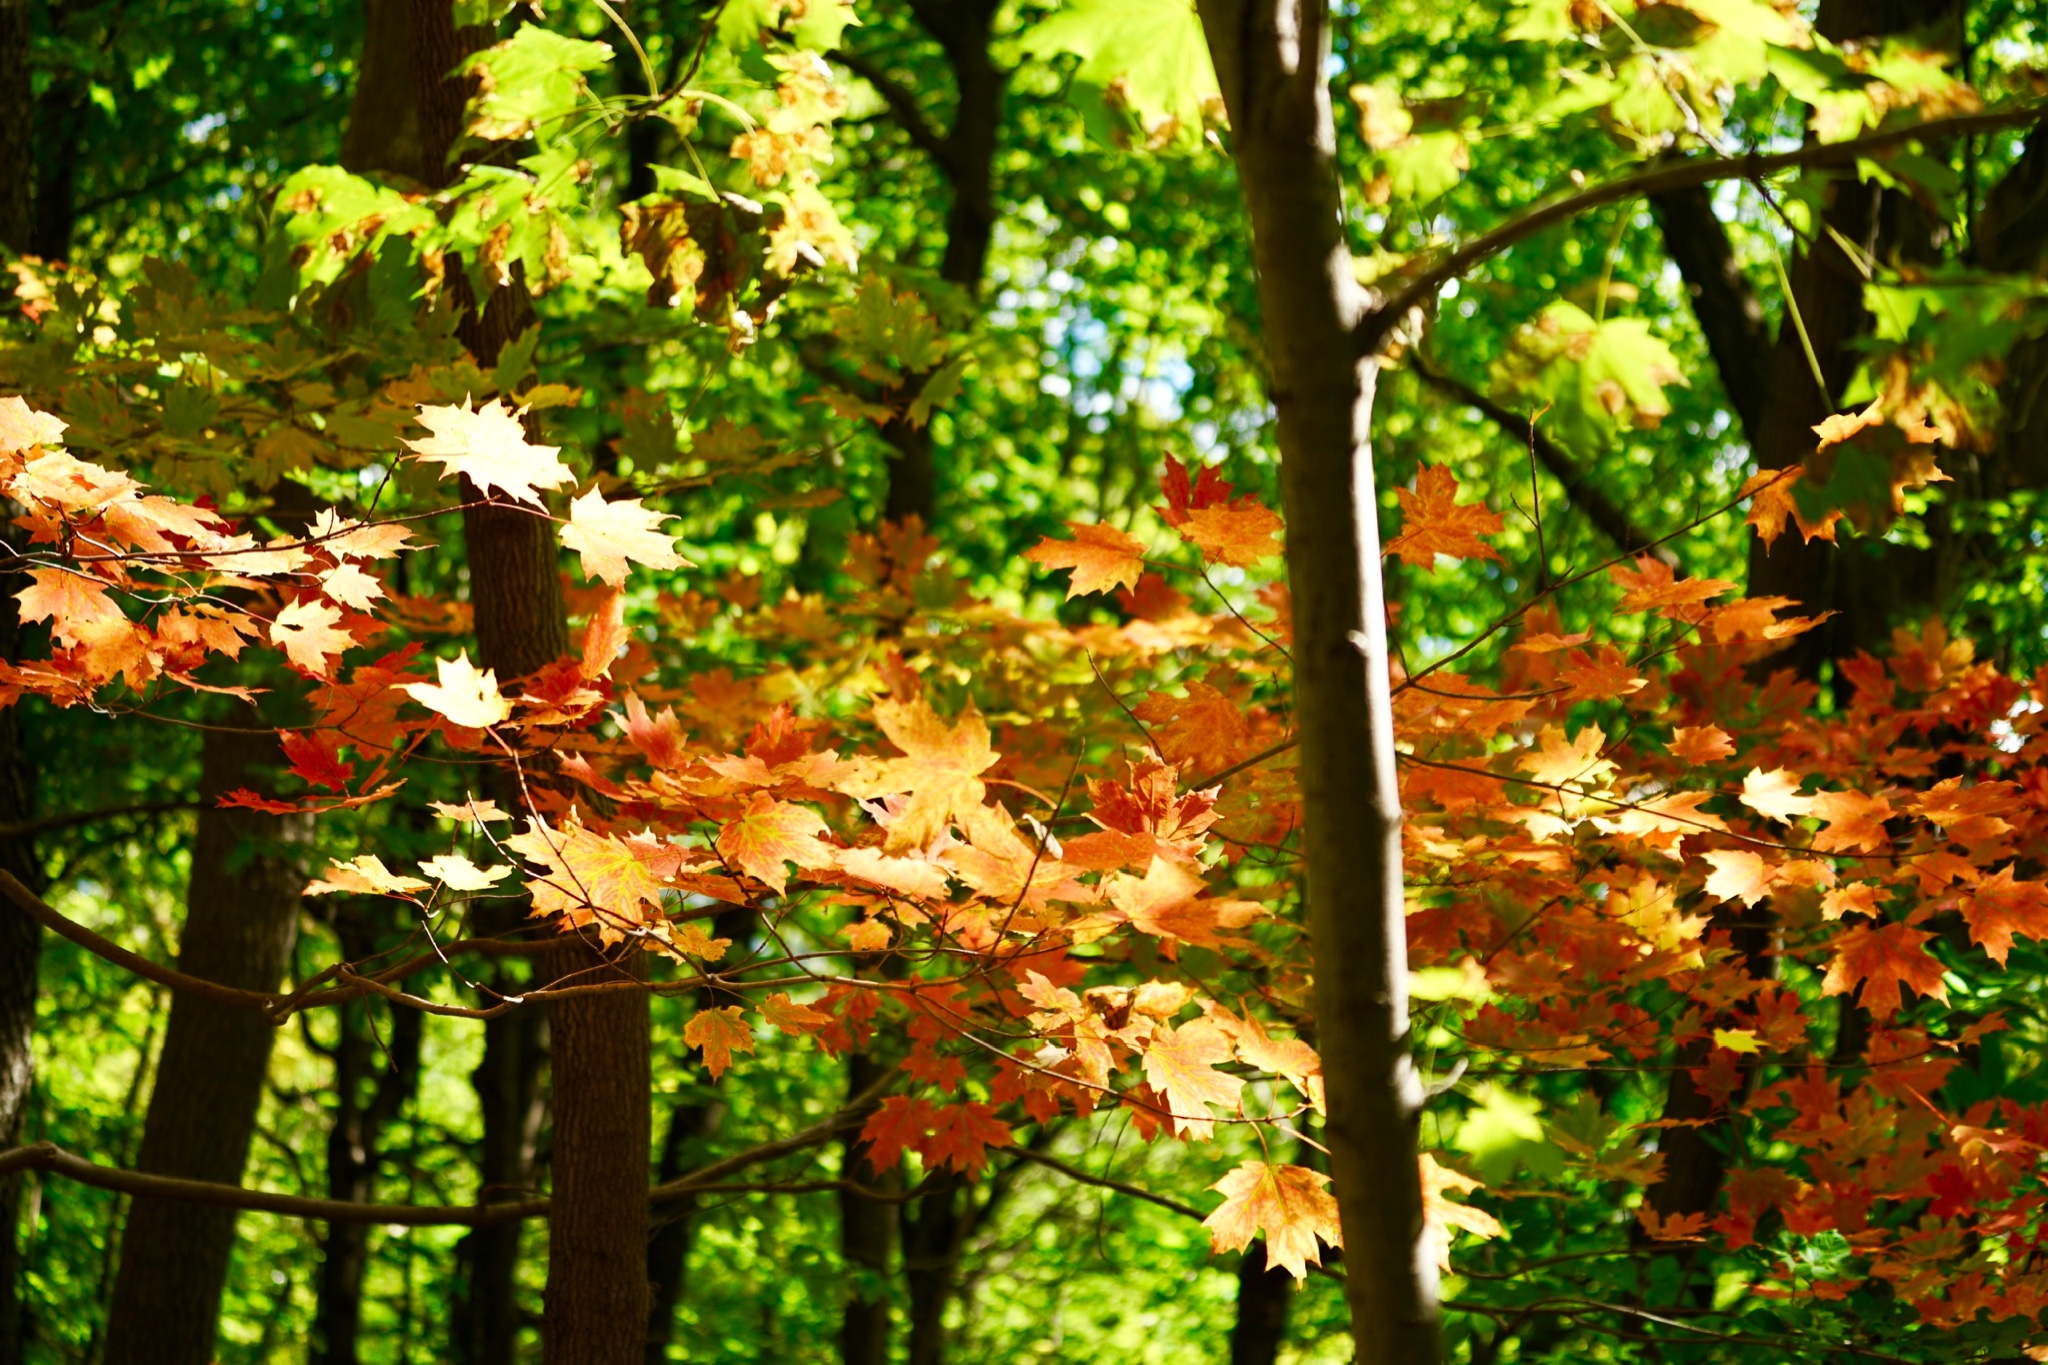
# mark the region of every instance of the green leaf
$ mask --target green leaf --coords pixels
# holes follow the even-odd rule
[[[1081,58],[1074,78],[1088,93],[1088,112],[1099,117],[1129,113],[1148,146],[1194,146],[1200,143],[1205,105],[1220,99],[1220,90],[1199,20],[1190,0],[1073,0],[1024,34],[1019,47],[1025,55],[1046,59],[1069,53]],[[1108,117],[1104,125],[1112,128],[1123,119]]]
[[[1671,409],[1663,388],[1686,383],[1675,356],[1641,318],[1614,318],[1598,321],[1571,302],[1556,301],[1517,333],[1509,353],[1495,368],[1501,384],[1533,405],[1548,403],[1552,410],[1543,420],[1547,428],[1570,447],[1591,452],[1610,448],[1624,427],[1655,427]]]
[[[511,37],[470,58],[460,69],[481,78],[481,92],[471,100],[466,111],[466,135],[488,141],[514,140],[530,136],[545,140],[549,127],[577,108],[589,92],[584,73],[601,68],[611,60],[612,49],[605,43],[569,38],[533,23],[520,27]]]

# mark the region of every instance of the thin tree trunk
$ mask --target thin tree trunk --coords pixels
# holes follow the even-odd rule
[[[374,1201],[383,1132],[396,1119],[417,1089],[423,1017],[417,1010],[398,1008],[390,1012],[387,1039],[374,1039],[367,1001],[342,1005],[335,1056],[336,1116],[327,1141],[328,1197],[358,1203]],[[325,1230],[310,1365],[358,1365],[362,1290],[368,1257],[369,1223],[330,1223]],[[347,959],[361,962],[372,944],[342,940]],[[361,1091],[374,1075],[375,1081],[366,1102]]]
[[[1246,1249],[1238,1266],[1237,1315],[1230,1341],[1230,1365],[1275,1365],[1286,1341],[1288,1318],[1296,1282],[1286,1269],[1268,1264],[1263,1237]]]
[[[1314,948],[1316,1033],[1328,1083],[1326,1140],[1345,1244],[1345,1284],[1357,1359],[1370,1365],[1433,1365],[1439,1354],[1437,1271],[1425,1247],[1416,1143],[1422,1095],[1408,1046],[1405,919],[1386,625],[1369,431],[1377,363],[1360,357],[1356,329],[1367,308],[1347,246],[1326,70],[1329,38],[1324,0],[1201,0],[1198,7],[1230,118],[1233,152],[1249,217],[1280,452],[1296,645],[1294,683],[1309,923]]]
[[[842,1318],[840,1348],[842,1365],[887,1365],[889,1357],[890,1314],[886,1294],[882,1289],[896,1232],[897,1205],[867,1198],[844,1188],[839,1193],[841,1255],[850,1282]],[[848,1096],[863,1094],[884,1072],[884,1065],[866,1052],[856,1051],[848,1056]],[[857,1135],[849,1135],[843,1146],[842,1171],[844,1178],[884,1185],[887,1178],[868,1169]]]
[[[945,1315],[956,1287],[956,1273],[966,1226],[962,1211],[963,1200],[972,1206],[972,1193],[961,1176],[941,1169],[926,1176],[920,1196],[902,1218],[902,1261],[908,1292],[908,1365],[943,1365],[946,1344]]]
[[[309,820],[211,808],[212,799],[240,786],[264,786],[263,770],[277,761],[277,743],[269,731],[209,730],[203,740],[201,795],[210,805],[199,814],[178,965],[185,974],[250,990],[273,990],[285,970],[294,938],[305,876],[289,845],[310,838]],[[260,1014],[182,993],[173,1002],[136,1166],[144,1172],[234,1184],[241,1181],[275,1031]],[[105,1365],[207,1365],[212,1360],[218,1312],[235,1240],[236,1211],[138,1196],[129,1209],[107,1329]]]
[[[554,1115],[551,1172],[553,1191],[543,1343],[549,1365],[637,1365],[643,1358],[648,1295],[644,1256],[648,1230],[649,1106],[649,1007],[644,992],[617,992],[562,1001],[551,1008]],[[488,501],[465,482],[464,536],[481,662],[504,681],[524,676],[567,652],[569,643],[553,523],[510,504]],[[410,0],[423,165],[430,184],[449,181],[448,154],[460,138],[465,88],[443,77],[492,38],[488,28],[455,28],[449,0]],[[457,334],[486,370],[531,317],[523,285],[517,281],[465,310]],[[613,962],[580,939],[568,939],[550,958],[555,974],[641,972],[641,956],[629,947]],[[466,291],[466,280],[451,262],[449,288]]]
[[[650,1304],[644,1351],[645,1365],[666,1365],[675,1331],[675,1313],[684,1296],[688,1279],[688,1261],[694,1238],[697,1199],[693,1194],[665,1204],[647,1246],[647,1276],[650,1286]],[[678,1104],[672,1109],[657,1168],[657,1184],[675,1180],[701,1164],[701,1145],[716,1133],[725,1110],[722,1102],[715,1100]]]

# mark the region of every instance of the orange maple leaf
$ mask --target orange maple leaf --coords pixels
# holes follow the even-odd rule
[[[1747,806],[1772,820],[1789,823],[1811,812],[1815,804],[1815,797],[1799,794],[1800,776],[1783,767],[1767,772],[1753,767],[1745,777],[1739,799]]]
[[[1284,527],[1281,519],[1272,510],[1248,497],[1230,504],[1201,507],[1189,513],[1186,523],[1180,529],[1183,537],[1198,547],[1209,562],[1250,568],[1279,553],[1282,548],[1277,537]]]
[[[684,1028],[683,1039],[688,1046],[702,1049],[706,1066],[715,1082],[730,1066],[733,1052],[752,1053],[755,1047],[753,1032],[743,1021],[741,1006],[726,1006],[698,1011]]]
[[[1709,724],[1697,727],[1681,727],[1674,729],[1668,750],[1674,758],[1691,765],[1709,763],[1732,755],[1735,750],[1731,737],[1717,726]]]
[[[1554,785],[1569,783],[1592,784],[1616,767],[1613,761],[1599,757],[1606,740],[1605,732],[1598,726],[1589,726],[1568,742],[1563,729],[1546,725],[1538,734],[1538,748],[1522,752],[1517,763],[1536,782]]]
[[[343,618],[340,611],[315,598],[303,598],[280,609],[269,627],[271,641],[281,646],[292,663],[307,673],[319,677],[326,677],[330,667],[329,656],[337,655],[357,642],[349,632],[334,627]]]
[[[1403,529],[1383,550],[1416,568],[1433,568],[1439,554],[1456,559],[1473,558],[1500,560],[1501,556],[1480,537],[1499,533],[1503,528],[1502,518],[1481,503],[1457,504],[1458,481],[1447,467],[1423,466],[1418,473],[1414,489],[1399,488],[1395,491],[1404,515]]]
[[[1498,1220],[1484,1211],[1449,1199],[1449,1192],[1468,1193],[1481,1187],[1481,1181],[1439,1165],[1428,1152],[1419,1154],[1419,1171],[1426,1236],[1435,1243],[1436,1259],[1441,1269],[1449,1270],[1449,1246],[1451,1229],[1458,1228],[1482,1238],[1501,1236],[1505,1230]]]
[[[1813,799],[1812,813],[1827,823],[1813,841],[1813,847],[1820,852],[1875,851],[1888,846],[1891,838],[1884,825],[1895,813],[1885,796],[1855,791],[1817,793]]]
[[[1067,595],[1068,600],[1085,593],[1098,593],[1122,586],[1136,587],[1143,574],[1144,543],[1109,525],[1069,522],[1075,538],[1070,541],[1046,537],[1021,556],[1050,570],[1066,568],[1073,571]]]
[[[2037,939],[2048,938],[2048,886],[2038,881],[2016,881],[2009,865],[1978,884],[1963,897],[1960,908],[1973,939],[1998,965],[2005,965],[2015,934]]]
[[[876,720],[885,735],[905,753],[901,758],[883,760],[841,782],[840,790],[859,797],[907,794],[910,799],[888,824],[885,852],[894,855],[926,849],[953,823],[976,827],[989,818],[981,806],[987,791],[979,776],[1001,757],[991,746],[987,724],[972,706],[949,726],[921,696],[908,701],[884,699],[873,708]]]
[[[1327,1189],[1330,1177],[1307,1168],[1253,1160],[1244,1162],[1209,1188],[1225,1195],[1224,1203],[1203,1220],[1217,1253],[1246,1248],[1255,1237],[1265,1236],[1267,1264],[1283,1267],[1298,1280],[1305,1278],[1307,1264],[1322,1264],[1318,1238],[1334,1248],[1341,1245],[1337,1204]]]
[[[1782,533],[1788,518],[1796,523],[1805,542],[1818,538],[1832,542],[1835,538],[1835,527],[1844,514],[1840,509],[1829,510],[1819,521],[1810,521],[1800,510],[1794,491],[1806,472],[1799,465],[1781,469],[1761,470],[1746,481],[1739,496],[1752,498],[1751,508],[1745,519],[1746,524],[1756,528],[1758,536],[1768,550]]]
[[[1231,764],[1251,734],[1245,716],[1231,699],[1202,681],[1187,682],[1184,699],[1164,692],[1152,692],[1132,710],[1149,727],[1165,758],[1174,764],[1190,765],[1199,771],[1212,772]]]
[[[826,867],[834,863],[834,850],[815,836],[826,831],[826,823],[816,811],[795,803],[778,801],[766,793],[756,793],[746,811],[723,828],[715,842],[719,855],[781,896],[786,888],[785,863],[794,863],[800,868]]]
[[[1625,593],[1614,610],[1623,614],[1703,603],[1732,590],[1736,585],[1726,580],[1699,578],[1677,579],[1674,567],[1649,555],[1642,555],[1631,566],[1617,565],[1610,569],[1609,576]]]
[[[1208,886],[1193,866],[1178,859],[1171,860],[1154,855],[1143,878],[1120,874],[1110,877],[1104,885],[1109,899],[1135,929],[1154,937],[1219,948],[1238,941],[1223,936],[1219,930],[1247,925],[1264,912],[1255,902],[1203,898]]]
[[[618,590],[607,594],[591,612],[581,643],[579,674],[585,681],[606,677],[630,638],[624,622],[624,594]]]
[[[1918,994],[1945,1001],[1944,967],[1923,945],[1935,936],[1897,921],[1874,926],[1856,925],[1846,930],[1831,943],[1836,952],[1826,971],[1821,992],[1825,995],[1846,994],[1862,983],[1862,1002],[1880,1022],[1896,1014],[1901,1005],[1901,985],[1909,986]]]
[[[1714,870],[1704,883],[1707,893],[1724,900],[1736,899],[1747,905],[1754,905],[1767,894],[1778,876],[1778,869],[1767,863],[1761,855],[1751,850],[1710,850],[1701,856]]]
[[[21,397],[11,395],[0,399],[0,454],[16,454],[34,447],[59,444],[67,424],[53,416],[30,407]]]
[[[1014,1140],[1010,1126],[994,1116],[993,1107],[984,1103],[970,1101],[938,1107],[930,1116],[931,1133],[919,1146],[920,1153],[927,1162],[947,1165],[970,1176],[978,1175],[987,1165],[986,1149],[991,1146],[1002,1147],[1013,1145]]]
[[[923,1142],[934,1108],[929,1102],[913,1097],[892,1096],[885,1098],[863,1126],[861,1138],[868,1148],[867,1161],[878,1174],[896,1166],[905,1150],[914,1150]]]
[[[1212,1022],[1199,1018],[1178,1029],[1156,1033],[1148,1043],[1142,1063],[1146,1081],[1167,1099],[1175,1134],[1207,1138],[1214,1129],[1206,1105],[1211,1103],[1235,1109],[1243,1082],[1239,1078],[1216,1070],[1212,1064],[1234,1060],[1235,1051],[1228,1037]]]
[[[561,914],[564,931],[595,923],[603,943],[621,942],[626,928],[650,925],[660,921],[662,886],[637,849],[627,841],[589,831],[572,814],[557,830],[536,819],[525,833],[505,837],[504,846],[548,871],[527,876],[535,919]],[[662,848],[649,841],[647,851],[659,854]]]
[[[793,1001],[785,992],[775,992],[760,1001],[759,1008],[765,1020],[785,1033],[793,1036],[813,1033],[833,1022],[833,1016]]]
[[[16,594],[20,619],[25,622],[51,620],[52,635],[62,644],[76,644],[81,640],[81,627],[102,622],[110,623],[126,619],[120,606],[109,597],[104,584],[78,573],[55,568],[38,568],[30,571],[30,586]]]

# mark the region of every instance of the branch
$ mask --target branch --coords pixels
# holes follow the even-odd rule
[[[1674,552],[1637,528],[1624,510],[1586,476],[1567,452],[1536,428],[1533,419],[1517,414],[1468,384],[1433,368],[1418,355],[1414,370],[1425,383],[1459,403],[1474,408],[1518,441],[1526,441],[1540,462],[1562,486],[1568,499],[1618,548],[1629,553],[1647,553],[1676,570],[1680,564]]]
[[[47,816],[16,824],[0,826],[0,838],[21,838],[52,831],[124,816],[207,808],[213,803],[190,800],[178,800],[143,803]]]
[[[955,173],[953,153],[949,140],[938,133],[926,119],[911,92],[866,57],[841,49],[830,54],[831,58],[871,85],[882,98],[913,143],[930,155],[950,179]]]
[[[237,1185],[159,1175],[96,1164],[48,1142],[0,1151],[0,1178],[26,1169],[46,1172],[98,1188],[189,1203],[271,1213],[332,1223],[381,1223],[394,1225],[487,1227],[550,1214],[550,1199],[540,1198],[470,1206],[435,1206],[361,1203],[253,1190]],[[647,1192],[652,1205],[700,1191],[760,1189],[769,1192],[797,1189],[770,1184],[737,1186],[722,1178],[750,1166],[816,1146],[859,1124],[895,1079],[891,1075],[871,1087],[846,1107],[790,1137],[746,1150]]]
[[[1733,179],[1760,180],[1791,169],[1840,166],[1909,141],[1930,140],[2038,122],[2048,111],[2048,104],[2029,105],[1928,121],[1833,143],[1818,143],[1781,153],[1679,161],[1624,176],[1542,204],[1459,247],[1408,283],[1397,295],[1362,318],[1353,331],[1360,355],[1375,354],[1388,333],[1412,310],[1431,300],[1443,285],[1533,235],[1595,207],[1632,198],[1655,195]]]
[[[1207,1217],[1200,1210],[1132,1184],[1104,1177],[1098,1177],[1059,1159],[1023,1147],[1013,1152],[1016,1157],[1056,1170],[1077,1182],[1108,1189],[1137,1198],[1199,1221]]]

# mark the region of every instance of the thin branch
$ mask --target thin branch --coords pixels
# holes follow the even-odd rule
[[[950,140],[938,132],[925,117],[911,92],[867,57],[841,49],[830,54],[831,59],[846,67],[876,90],[913,143],[932,157],[949,179],[955,178],[955,158]]]
[[[1200,1210],[1133,1184],[1095,1175],[1054,1157],[1025,1148],[1018,1148],[1011,1153],[1018,1158],[1051,1168],[1078,1182],[1111,1190],[1137,1198],[1199,1221],[1207,1217]]]
[[[1475,409],[1519,442],[1526,439],[1531,451],[1593,525],[1621,550],[1632,553],[1648,553],[1675,570],[1681,566],[1675,552],[1635,526],[1625,511],[1589,478],[1572,457],[1530,422],[1466,382],[1437,370],[1418,356],[1414,369],[1423,382],[1457,402]]]
[[[1787,170],[1841,166],[1912,140],[1934,141],[1975,132],[2033,124],[2048,114],[2048,105],[2034,104],[1927,121],[1832,143],[1819,143],[1776,154],[1751,153],[1737,157],[1712,157],[1674,162],[1631,174],[1544,203],[1457,248],[1409,282],[1394,297],[1362,318],[1353,333],[1361,356],[1376,353],[1387,335],[1411,310],[1429,302],[1443,285],[1543,230],[1604,204],[1730,180],[1761,180]]]
[[[144,803],[53,815],[15,824],[0,826],[0,838],[21,838],[125,816],[207,808],[211,803],[189,800],[177,800]]]

